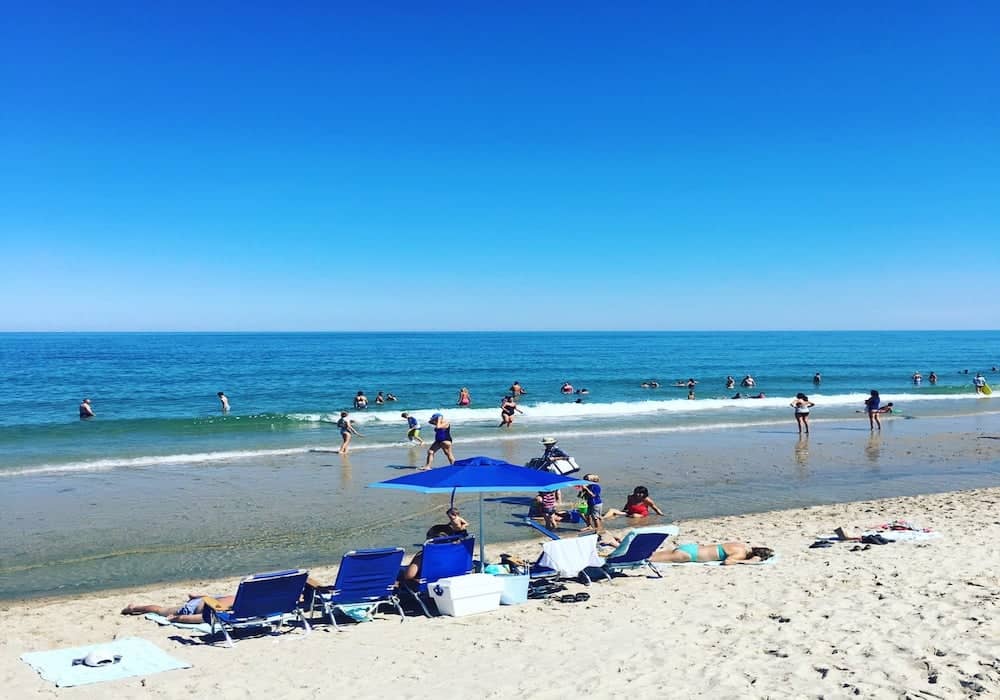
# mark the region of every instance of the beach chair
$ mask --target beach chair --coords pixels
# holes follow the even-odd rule
[[[307,580],[305,591],[305,606],[311,617],[317,609],[321,609],[333,625],[339,629],[335,613],[340,612],[354,619],[365,620],[383,604],[394,606],[403,620],[405,616],[395,593],[397,579],[405,550],[398,548],[388,548],[350,551],[343,555],[335,582],[332,586],[323,586],[311,579]]]
[[[270,626],[272,633],[278,633],[281,625],[289,619],[299,619],[307,633],[311,630],[300,605],[300,601],[308,576],[308,571],[298,569],[252,575],[240,582],[232,605],[228,608],[212,597],[204,597],[203,619],[211,626],[210,634],[217,634],[217,627],[224,635],[227,647],[234,646],[228,631],[240,628]]]
[[[597,534],[592,534],[573,538],[553,540],[542,544],[542,552],[537,562],[531,565],[530,574],[532,579],[547,578],[576,578],[587,586],[592,582],[591,573],[610,580],[610,574],[602,568],[604,561],[597,553]]]
[[[454,535],[432,539],[424,543],[421,554],[420,571],[419,578],[414,581],[401,582],[400,591],[413,597],[428,617],[432,616],[427,603],[430,599],[428,593],[429,586],[440,579],[472,573],[475,538],[467,535]]]
[[[653,553],[670,537],[676,536],[679,532],[679,528],[675,526],[653,526],[632,529],[624,537],[617,548],[605,557],[604,569],[612,574],[645,567],[654,573],[656,578],[663,575],[650,560]]]

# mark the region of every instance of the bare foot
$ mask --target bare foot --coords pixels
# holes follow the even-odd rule
[[[133,606],[134,605],[130,604],[128,605],[122,609],[120,614],[125,615],[129,615],[136,614],[133,610]]]

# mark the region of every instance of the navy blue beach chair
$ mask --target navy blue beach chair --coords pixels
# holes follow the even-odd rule
[[[223,633],[228,647],[233,645],[229,630],[251,627],[270,626],[272,633],[277,633],[283,623],[291,619],[299,620],[307,633],[311,630],[300,605],[300,601],[308,576],[308,571],[298,569],[252,575],[240,582],[232,605],[228,608],[212,597],[204,598],[203,618],[211,627],[211,634],[216,634],[217,628]]]
[[[429,540],[424,543],[421,554],[419,579],[401,583],[400,591],[405,592],[415,599],[428,617],[432,616],[427,604],[430,600],[428,593],[429,586],[440,579],[472,573],[475,538],[467,535],[453,535]]]
[[[332,624],[337,628],[336,615],[338,611],[354,619],[366,619],[382,605],[387,604],[395,607],[402,620],[405,616],[396,595],[396,584],[404,552],[402,548],[388,548],[350,551],[343,555],[335,582],[332,586],[322,586],[311,579],[307,581],[305,596],[306,607],[311,615],[318,609],[322,610]]]

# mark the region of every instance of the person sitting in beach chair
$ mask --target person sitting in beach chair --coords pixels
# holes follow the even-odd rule
[[[693,543],[677,545],[671,549],[658,551],[648,558],[650,562],[673,563],[709,562],[719,561],[724,565],[749,564],[760,563],[769,559],[774,555],[773,550],[765,547],[754,547],[749,544],[740,542],[727,542],[718,544],[704,545]]]
[[[429,541],[434,539],[456,535],[464,535],[468,533],[464,530],[454,530],[455,522],[453,520],[447,524],[437,524],[428,529],[425,535],[425,539]],[[400,580],[405,581],[410,581],[420,579],[422,556],[423,552],[421,551],[415,554],[408,565],[402,569],[400,576]],[[454,510],[458,520],[467,525],[467,522],[458,515],[458,511],[454,509],[449,509],[449,513]]]

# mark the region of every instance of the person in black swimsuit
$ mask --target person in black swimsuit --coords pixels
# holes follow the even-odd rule
[[[450,425],[441,414],[436,413],[432,415],[428,422],[434,427],[435,433],[435,438],[428,450],[425,464],[422,468],[423,470],[430,469],[435,455],[439,449],[443,451],[451,464],[455,462],[452,450],[452,437],[450,431]]]

